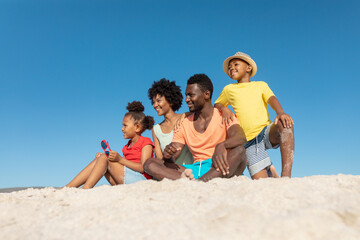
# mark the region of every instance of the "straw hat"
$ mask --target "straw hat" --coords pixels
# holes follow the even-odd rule
[[[233,59],[241,59],[243,60],[252,66],[252,71],[250,77],[252,77],[256,74],[257,70],[257,66],[255,62],[250,56],[246,54],[241,52],[238,52],[234,55],[229,57],[225,60],[223,64],[223,68],[224,72],[228,75],[228,70],[229,62]]]

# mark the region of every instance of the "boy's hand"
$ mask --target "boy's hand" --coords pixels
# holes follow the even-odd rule
[[[100,157],[103,153],[98,152],[97,154],[96,152],[95,158],[96,158]]]
[[[222,119],[222,124],[228,125],[233,121],[235,120],[235,115],[228,107],[224,107],[221,109]]]
[[[216,170],[216,171],[220,172],[219,171],[224,175],[230,174],[229,173],[229,167],[227,159],[227,151],[225,147],[225,145],[223,142],[216,145],[214,153],[212,157],[213,164]]]
[[[294,124],[294,122],[290,115],[289,115],[285,113],[282,113],[277,115],[274,121],[274,124],[277,125],[279,121],[280,123],[281,121],[282,126],[285,128],[291,128]]]
[[[110,150],[109,155],[108,157],[109,161],[114,162],[120,162],[122,157],[121,157],[119,153],[115,151],[111,151]]]

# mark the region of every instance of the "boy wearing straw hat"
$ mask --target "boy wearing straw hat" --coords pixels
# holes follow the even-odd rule
[[[239,51],[236,54],[227,58],[223,64],[223,70],[228,76],[238,82],[225,86],[219,97],[215,102],[215,107],[221,111],[224,124],[228,124],[234,120],[235,116],[227,106],[231,105],[235,112],[237,118],[246,135],[247,142],[245,146],[246,150],[247,166],[250,174],[253,179],[269,177],[279,177],[271,163],[270,158],[266,150],[280,147],[282,162],[281,177],[291,177],[291,172],[294,155],[294,122],[290,115],[286,114],[274,94],[265,82],[259,81],[249,81],[257,72],[257,66],[254,60],[248,55]],[[267,107],[268,103],[277,114],[273,123],[271,122]]]

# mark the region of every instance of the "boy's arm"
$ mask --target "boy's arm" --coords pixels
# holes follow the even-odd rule
[[[283,127],[286,128],[291,128],[294,124],[294,122],[290,115],[286,114],[282,108],[281,104],[275,96],[271,96],[268,100],[267,102],[276,113],[277,115],[274,121],[275,125],[276,124],[280,121]]]
[[[222,116],[222,124],[229,125],[233,120],[234,122],[235,117],[234,113],[227,107],[226,107],[219,103],[215,103],[214,107],[218,109],[221,112]]]
[[[217,171],[221,171],[224,175],[229,174],[229,165],[227,159],[227,150],[243,145],[244,146],[246,142],[246,139],[245,134],[243,130],[240,126],[239,124],[234,124],[228,129],[227,133],[227,137],[228,136],[226,140],[216,145],[214,153],[212,158],[214,165],[214,166]]]

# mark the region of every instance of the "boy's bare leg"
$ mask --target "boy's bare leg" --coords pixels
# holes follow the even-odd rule
[[[94,187],[99,180],[103,177],[107,170],[108,164],[108,159],[105,154],[104,154],[97,158],[94,166],[90,174],[82,188],[84,189],[88,189]]]
[[[272,145],[276,145],[278,144],[280,145],[280,149],[282,161],[282,168],[281,177],[291,177],[291,172],[293,163],[294,155],[294,129],[293,127],[289,128],[284,128],[279,120],[278,124],[272,124],[269,134],[269,138]]]
[[[271,175],[269,175],[269,173],[267,169],[264,169],[255,174],[250,177],[254,180],[262,178],[266,178],[271,177],[278,178],[280,177],[277,172],[274,166],[272,164],[269,169],[269,170],[271,173]]]
[[[266,178],[269,177],[266,169],[264,169],[251,176],[252,179],[254,180],[262,178]]]
[[[84,184],[90,175],[90,174],[92,170],[95,165],[96,161],[96,158],[91,162],[69,183],[64,187],[79,187]]]
[[[111,185],[124,184],[124,180],[125,172],[124,165],[123,165],[118,162],[109,162],[108,165],[108,169],[105,175],[106,178]]]
[[[280,178],[280,177],[277,172],[273,164],[272,166],[271,164],[270,169],[271,173],[274,178]]]
[[[246,166],[246,160],[245,149],[242,145],[232,149],[228,151],[227,156],[227,158],[229,166],[229,174],[225,175],[223,175],[219,170],[219,172],[212,166],[210,170],[202,176],[199,180],[205,181],[206,182],[214,178],[218,177],[229,178],[235,175],[238,176],[242,174]]]
[[[185,176],[187,175],[182,176],[182,172],[184,172],[186,168],[182,166],[180,166],[174,163],[169,163],[165,162],[161,159],[151,158],[146,161],[143,166],[145,171],[146,172],[153,177],[158,180],[161,180],[165,178],[175,180]]]

